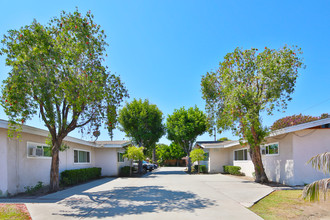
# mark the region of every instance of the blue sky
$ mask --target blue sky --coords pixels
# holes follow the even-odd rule
[[[95,21],[102,26],[108,36],[108,56],[106,62],[112,72],[119,74],[125,83],[131,97],[127,102],[135,98],[148,99],[152,103],[157,105],[166,116],[182,106],[191,107],[195,105],[204,110],[205,104],[201,97],[200,79],[208,71],[215,70],[225,54],[232,51],[237,47],[247,49],[252,47],[262,49],[266,46],[276,49],[286,45],[296,45],[302,48],[304,61],[306,69],[300,70],[293,99],[289,104],[285,113],[276,113],[272,116],[263,115],[263,124],[269,126],[277,119],[289,115],[302,113],[317,116],[326,112],[330,113],[330,95],[329,91],[330,77],[330,58],[329,54],[330,46],[330,1],[210,1],[177,0],[157,1],[81,1],[13,1],[3,0],[1,3],[0,24],[0,38],[10,29],[16,29],[29,24],[35,19],[44,24],[48,22],[51,17],[59,16],[61,10],[74,11],[77,5],[82,14],[90,9],[95,16]],[[0,56],[0,82],[5,79],[9,70],[5,65],[5,58]],[[37,116],[32,120],[27,122],[28,125],[44,128],[42,122]],[[126,137],[124,133],[115,130],[114,139],[121,140]],[[236,139],[229,130],[216,137],[226,136],[232,139]],[[105,140],[109,139],[106,131],[102,130],[99,140]],[[198,140],[214,140],[206,133]],[[3,110],[0,106],[0,119],[7,119]],[[81,138],[81,135],[74,131],[69,135]],[[164,137],[159,141],[168,145],[169,141]]]

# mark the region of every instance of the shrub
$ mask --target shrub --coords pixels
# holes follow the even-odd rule
[[[120,172],[120,176],[129,176],[130,174],[130,166],[123,166],[125,167],[121,167]]]
[[[74,185],[80,183],[86,182],[86,181],[99,178],[101,175],[101,168],[94,167],[92,168],[87,168],[71,170],[66,170],[62,172],[61,173],[61,183],[64,185]]]
[[[207,173],[207,169],[206,165],[200,165],[200,172],[205,173]]]
[[[28,186],[23,188],[27,191],[24,191],[29,194],[32,194],[36,192],[42,188],[43,186],[43,182],[39,181],[38,182],[35,186],[30,186],[32,187]]]
[[[234,175],[242,175],[242,173],[240,171],[241,167],[237,166],[232,166],[226,165],[224,166],[223,167],[224,173],[228,173]]]
[[[207,169],[206,165],[200,165],[199,169],[200,167],[200,172],[203,173],[207,173]],[[194,165],[192,168],[192,172],[197,172],[198,170],[198,165]]]

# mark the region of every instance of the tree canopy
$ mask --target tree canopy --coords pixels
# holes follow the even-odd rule
[[[207,118],[203,111],[199,110],[197,106],[193,107],[195,108],[191,107],[187,110],[183,107],[179,109],[174,111],[173,114],[168,116],[166,125],[167,131],[167,138],[182,147],[188,157],[188,172],[192,171],[191,170],[191,164],[190,153],[192,149],[194,143],[197,137],[205,132],[207,128]]]
[[[120,110],[118,120],[121,126],[121,128],[127,135],[127,136],[131,137],[134,142],[141,146],[148,148],[155,144],[165,133],[164,126],[162,123],[163,119],[163,114],[156,105],[150,104],[148,100],[141,101],[141,99],[137,100],[135,99],[130,103],[126,103],[126,105]]]
[[[50,189],[55,192],[59,188],[58,173],[59,158],[58,153],[63,139],[72,131],[77,128],[90,134],[94,133],[97,137],[102,122],[107,122],[106,127],[110,128],[108,119],[113,117],[106,114],[109,107],[116,108],[121,104],[123,98],[128,96],[127,91],[119,77],[110,73],[103,64],[107,44],[105,40],[106,36],[100,25],[96,24],[90,11],[83,15],[77,10],[72,13],[61,12],[60,17],[53,17],[47,25],[43,25],[35,20],[29,25],[24,26],[17,30],[10,30],[3,38],[2,43],[1,54],[6,56],[6,65],[11,67],[8,78],[3,83],[1,104],[9,119],[9,135],[13,137],[13,131],[19,131],[20,125],[24,123],[34,115],[38,113],[50,133],[52,140],[52,159]]]
[[[215,118],[218,130],[226,130],[230,129],[243,140],[246,140],[250,147],[250,152],[252,160],[255,166],[256,182],[267,182],[268,180],[263,168],[260,152],[260,144],[263,142],[268,130],[262,124],[260,113],[264,111],[271,115],[275,109],[282,110],[286,108],[287,102],[291,100],[291,95],[294,91],[295,83],[298,76],[298,69],[303,66],[302,60],[298,54],[303,54],[299,48],[285,46],[277,50],[265,47],[263,51],[259,53],[257,49],[253,48],[248,50],[237,48],[232,52],[227,54],[222,62],[220,62],[218,70],[214,72],[209,72],[203,77],[201,82],[203,97],[206,102],[206,109],[210,119]]]
[[[156,154],[159,162],[161,163],[165,161],[165,160],[180,159],[186,155],[186,154],[181,147],[174,143],[171,143],[169,146],[164,144],[157,144],[156,147]]]
[[[276,120],[270,128],[272,131],[287,127],[296,125],[313,121],[329,117],[327,113],[323,113],[320,117],[315,116],[303,115],[302,114],[289,116],[284,117],[280,119]]]
[[[204,160],[206,156],[204,150],[199,148],[196,148],[192,150],[190,155],[191,157],[192,164],[193,163],[197,161],[201,161]]]

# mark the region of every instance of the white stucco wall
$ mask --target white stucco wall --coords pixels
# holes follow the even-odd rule
[[[65,151],[59,153],[60,160],[59,167],[60,173],[65,170],[78,169],[84,168],[95,167],[95,148],[88,146],[76,143],[69,142],[65,141],[64,143],[67,144],[70,148]],[[90,153],[90,163],[74,163],[74,150],[78,150],[89,151]]]
[[[114,176],[118,175],[117,162],[117,154],[116,149],[102,148],[100,148],[95,150],[95,155],[97,159],[96,163],[96,167],[101,167],[102,169],[102,176]]]
[[[102,168],[102,176],[118,176],[120,171],[120,168],[124,166],[130,166],[129,162],[125,157],[124,162],[118,162],[118,152],[124,153],[126,151],[122,148],[96,148],[95,151],[95,156],[97,159],[95,165]]]
[[[8,190],[8,181],[7,162],[7,130],[0,128],[0,197],[7,196]]]
[[[247,147],[243,147],[239,145],[240,146],[236,146],[229,148],[230,150],[229,156],[230,160],[231,161],[229,165],[232,165],[241,167],[240,173],[241,172],[245,174],[245,176],[253,177],[254,167],[253,163],[252,162],[248,151],[247,154],[247,160],[239,160],[235,161],[234,158],[234,152],[235,150],[248,149]]]
[[[25,191],[24,187],[29,186],[35,186],[40,180],[45,184],[49,184],[49,175],[51,158],[27,158],[27,141],[30,141],[38,143],[45,143],[45,138],[41,136],[22,133],[22,136],[20,140],[14,139],[9,139],[8,144],[8,191],[10,194],[14,194],[18,192],[23,192]]]
[[[294,169],[295,163],[293,159],[292,136],[292,133],[281,135],[271,138],[267,138],[267,143],[279,143],[279,155],[262,155],[262,159],[263,163],[267,176],[270,181],[278,182],[284,184],[290,185],[294,185]]]
[[[293,156],[295,163],[295,167],[294,172],[295,176],[294,183],[295,185],[299,185],[308,184],[314,181],[324,178],[330,178],[330,175],[326,175],[321,172],[316,170],[312,168],[311,164],[306,164],[307,161],[312,157],[318,154],[326,152],[330,152],[330,129],[308,129],[296,132],[295,132],[293,136]]]
[[[210,151],[209,152],[209,160],[208,164],[209,164],[208,168],[208,172],[211,173],[216,173],[223,172],[223,167],[224,165],[228,165],[231,163],[229,155],[230,150],[228,149],[221,148],[219,149],[215,148],[211,148],[206,150]]]
[[[45,143],[45,137],[43,136],[29,134],[25,133],[21,133],[22,136],[20,140],[12,139],[8,139],[8,152],[7,157],[8,187],[8,193],[13,194],[26,191],[25,187],[30,186],[34,186],[39,182],[37,181],[42,181],[44,185],[49,185],[50,175],[51,158],[42,157],[27,157],[27,143],[31,142],[43,144]],[[80,144],[70,142],[66,142],[70,148],[63,152],[60,152],[59,157],[59,173],[67,169],[77,169],[91,167],[95,167],[95,157],[94,148]],[[74,164],[74,149],[86,150],[90,151],[90,163],[82,164]]]

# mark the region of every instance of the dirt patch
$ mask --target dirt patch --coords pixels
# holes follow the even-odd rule
[[[292,219],[299,220],[304,219],[302,220],[321,219],[330,219],[330,200],[326,201],[322,201],[313,203],[311,203],[307,206],[301,207],[296,207],[296,209],[298,209],[302,210],[300,215],[301,216],[292,218]]]
[[[0,203],[0,218],[4,217],[6,219],[15,219],[30,220],[32,219],[28,210],[25,204],[6,204]],[[11,213],[8,213],[9,212]]]

